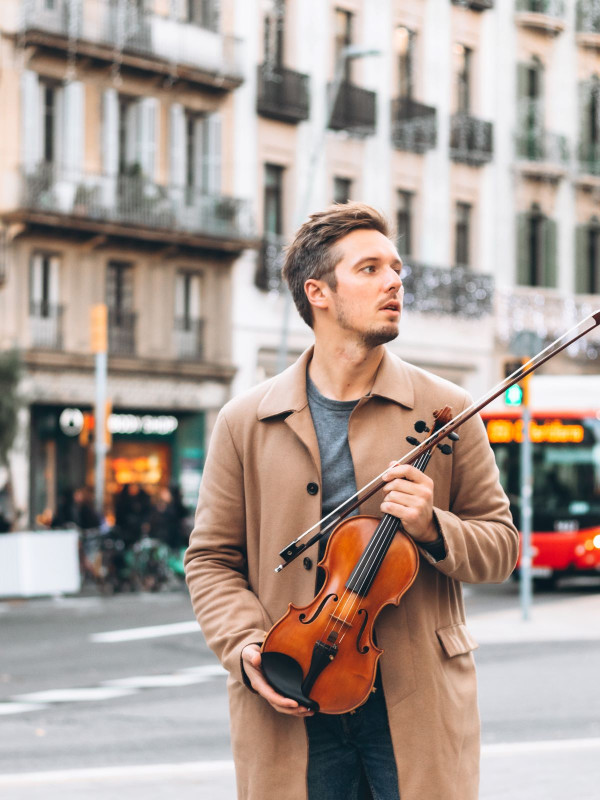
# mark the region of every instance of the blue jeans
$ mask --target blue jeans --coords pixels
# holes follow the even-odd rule
[[[309,745],[308,776],[308,800],[362,800],[365,776],[374,800],[399,800],[398,780],[389,727],[384,695],[379,680],[377,688],[365,704],[352,713],[337,715],[316,714],[305,719]]]

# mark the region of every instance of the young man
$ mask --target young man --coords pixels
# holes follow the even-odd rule
[[[240,799],[355,800],[364,775],[374,800],[475,800],[478,793],[479,728],[472,640],[466,628],[460,582],[498,582],[508,578],[517,558],[517,536],[481,420],[477,417],[464,424],[450,456],[436,450],[425,474],[408,465],[389,468],[384,490],[360,506],[362,514],[396,516],[420,548],[420,572],[398,607],[387,606],[376,621],[375,634],[383,653],[374,692],[356,712],[338,716],[315,714],[273,691],[262,674],[260,646],[272,624],[286,611],[288,604],[306,605],[315,594],[317,547],[275,574],[280,549],[412,448],[405,438],[414,435],[417,421],[433,422],[433,411],[449,404],[456,415],[471,403],[462,389],[401,361],[384,347],[397,336],[402,306],[401,262],[382,215],[366,205],[349,203],[315,214],[301,227],[287,253],[284,274],[301,317],[314,329],[315,344],[290,369],[225,405],[215,425],[203,478],[195,524],[186,558],[187,576],[194,608],[207,641],[229,672],[232,743]]]

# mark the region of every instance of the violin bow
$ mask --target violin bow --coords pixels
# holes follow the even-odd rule
[[[600,308],[582,320],[521,366],[482,397],[461,412],[401,458],[394,462],[392,466],[411,464],[445,438],[513,385],[529,375],[549,360],[600,325]],[[283,561],[274,571],[279,573],[299,555],[326,535],[350,513],[384,486],[383,475],[392,467],[388,466],[386,469],[333,510],[286,546],[279,554]],[[320,529],[306,543],[301,540],[318,529]]]

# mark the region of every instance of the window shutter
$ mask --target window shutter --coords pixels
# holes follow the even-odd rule
[[[197,274],[190,275],[190,300],[189,313],[190,319],[195,320],[201,319],[201,276]]]
[[[64,87],[63,94],[62,130],[57,140],[63,143],[62,163],[66,169],[69,178],[77,178],[82,169],[84,142],[84,86],[82,82],[73,81]]]
[[[586,172],[588,171],[588,165],[593,159],[591,151],[591,87],[590,82],[579,82],[579,111],[580,115],[579,122],[579,147],[578,160]]]
[[[104,91],[102,101],[103,109],[102,131],[103,145],[103,170],[106,176],[114,176],[118,174],[119,154],[118,127],[118,96],[117,92],[113,87]]]
[[[208,194],[208,175],[205,154],[208,149],[208,130],[206,117],[199,117],[194,120],[193,135],[194,139],[193,143],[194,161],[194,187],[200,192],[204,194]]]
[[[43,258],[41,254],[36,254],[32,256],[30,272],[30,302],[37,308],[43,299],[43,277],[42,273],[43,269]]]
[[[171,186],[180,189],[185,186],[186,172],[186,158],[185,113],[183,106],[178,103],[173,103],[170,108],[170,129],[169,133],[170,141],[170,163],[169,167],[170,177],[169,179]]]
[[[185,288],[186,272],[179,272],[176,274],[175,293],[175,319],[183,319],[185,315]]]
[[[213,113],[205,118],[206,128],[206,134],[204,142],[203,160],[204,164],[205,185],[208,194],[217,195],[221,193],[221,137],[222,125],[221,114],[217,113]]]
[[[39,77],[37,73],[26,69],[22,74],[22,108],[21,123],[22,160],[26,173],[32,173],[42,158],[41,117],[42,113]]]
[[[157,98],[149,97],[139,101],[138,108],[139,113],[138,117],[139,127],[138,131],[139,137],[139,151],[138,149],[139,162],[144,176],[153,181],[155,178],[155,174],[157,146],[157,128],[158,102]]]
[[[589,282],[588,247],[589,227],[586,225],[578,225],[575,231],[575,284],[574,291],[578,294],[585,294],[590,291]]]
[[[49,258],[49,280],[48,287],[49,285],[48,301],[51,306],[57,306],[60,298],[59,285],[59,278],[60,260],[57,256]]]
[[[551,288],[556,288],[557,284],[557,224],[554,220],[546,218],[544,222],[544,236],[543,269],[544,271],[542,285]]]
[[[529,215],[526,213],[517,214],[517,284],[523,286],[530,285],[530,281],[529,248],[528,244],[529,232]]]

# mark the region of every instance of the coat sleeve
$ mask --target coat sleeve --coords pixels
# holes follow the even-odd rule
[[[459,428],[460,440],[454,446],[453,467],[450,494],[450,510],[434,508],[434,514],[445,544],[446,556],[438,561],[421,548],[424,557],[439,570],[450,578],[470,583],[501,582],[508,578],[515,566],[518,554],[518,533],[512,521],[508,500],[499,482],[499,473],[481,417],[477,414]],[[468,397],[464,408],[471,402]]]
[[[227,670],[239,681],[248,684],[241,666],[241,651],[246,644],[263,642],[270,625],[266,611],[248,585],[246,563],[246,530],[243,467],[224,413],[221,411],[214,427],[201,485],[194,527],[184,559],[187,583],[190,591],[193,608],[207,642]]]

